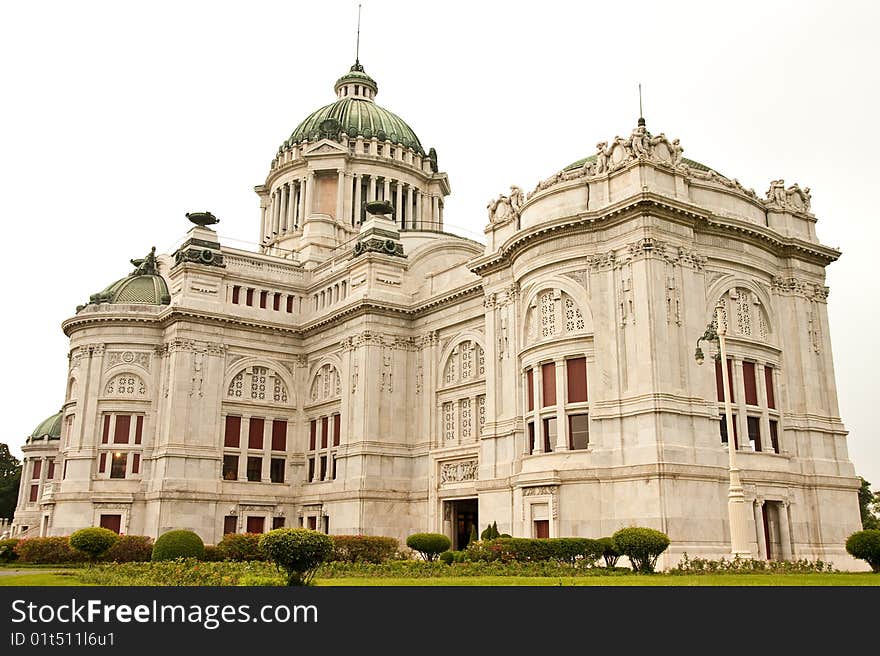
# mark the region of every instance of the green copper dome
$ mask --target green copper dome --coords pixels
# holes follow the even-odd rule
[[[130,260],[137,267],[131,274],[113,283],[100,292],[90,295],[89,304],[111,303],[116,304],[139,304],[162,305],[170,304],[170,296],[167,285],[163,277],[159,275],[155,255],[155,246],[146,258]]]
[[[281,145],[280,151],[305,140],[314,141],[324,137],[336,138],[341,131],[350,136],[362,136],[367,139],[376,137],[381,141],[389,140],[424,155],[425,153],[418,137],[405,121],[392,112],[375,104],[371,96],[363,96],[363,87],[368,87],[374,96],[378,88],[376,82],[363,71],[363,67],[357,62],[348,73],[337,80],[334,87],[340,96],[338,100],[315,111],[298,125],[285,143]],[[354,85],[360,86],[359,95],[353,95]],[[340,95],[341,88],[345,92],[349,95]]]
[[[62,412],[60,411],[41,422],[28,437],[27,442],[46,437],[53,440],[60,439],[61,434],[62,416]]]

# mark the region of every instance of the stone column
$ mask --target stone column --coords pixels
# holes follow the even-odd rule
[[[432,204],[431,217],[431,229],[435,230],[440,228],[437,224],[439,223],[439,196],[436,194],[432,194],[431,199]]]
[[[406,185],[406,209],[403,215],[403,220],[408,222],[410,227],[415,227],[412,214],[413,212],[413,187],[410,185]]]
[[[352,207],[353,175],[347,172],[344,174],[343,187],[343,206],[342,217],[340,217],[340,221],[348,222],[353,226],[352,213]]]
[[[557,433],[555,451],[566,451],[569,447],[567,433],[567,425],[565,409],[565,399],[567,390],[566,386],[567,374],[564,357],[555,360],[556,407]]]
[[[271,482],[270,464],[271,462],[271,437],[272,419],[267,416],[264,420],[262,447],[263,445],[261,476],[261,482]]]
[[[260,233],[258,243],[262,244],[265,238],[266,234],[266,226],[267,210],[267,206],[261,204],[261,214]]]
[[[247,481],[247,454],[248,434],[250,419],[250,415],[242,415],[240,426],[238,470],[238,481]]]
[[[790,560],[794,559],[794,549],[791,540],[790,521],[791,523],[790,512],[790,502],[784,500],[778,506],[780,538],[781,559]]]
[[[742,361],[731,357],[733,383],[731,391],[731,395],[733,399],[733,410],[737,415],[735,420],[740,450],[748,450],[749,446],[749,438],[747,424],[747,407],[745,401],[745,392]]]
[[[764,364],[756,364],[756,375],[757,379],[756,384],[758,403],[761,409],[760,426],[762,446],[762,451],[769,452],[773,451],[770,429],[765,379],[765,368]]]
[[[416,213],[415,222],[415,226],[419,229],[423,229],[422,221],[423,211],[423,195],[420,190],[416,189],[415,193],[416,197],[415,208]]]
[[[17,508],[20,509],[24,507],[28,502],[29,496],[29,481],[31,480],[32,472],[32,459],[25,457],[21,471],[20,484],[17,504]]]
[[[402,183],[398,181],[396,185],[396,205],[395,203],[396,220],[400,228],[401,229],[405,229],[403,207],[403,188]]]
[[[533,378],[533,390],[534,408],[532,414],[532,418],[534,425],[535,453],[544,453],[543,444],[543,426],[540,416],[540,412],[543,405],[542,373],[540,364],[532,366]]]
[[[280,187],[281,198],[279,224],[279,234],[286,232],[287,226],[287,217],[289,198],[289,186],[285,184]]]
[[[778,415],[777,424],[777,436],[779,451],[780,454],[784,452],[783,441],[784,443],[783,432],[782,396],[780,383],[781,381],[781,375],[778,367],[772,367],[773,377],[774,399]]]
[[[369,187],[368,191],[367,202],[376,200],[376,176],[370,174],[369,179]]]
[[[362,213],[362,207],[363,203],[362,198],[362,174],[354,174],[355,184],[355,197],[352,218],[352,225],[356,226],[360,224]]]
[[[756,535],[758,546],[758,559],[766,559],[767,553],[767,545],[763,522],[764,499],[756,498],[753,505],[754,513],[754,518],[756,530]]]
[[[313,212],[315,181],[315,172],[309,170],[306,183],[306,196],[304,205],[304,209],[303,224]]]
[[[383,183],[383,200],[390,202],[391,198],[391,193],[390,189],[391,181],[388,177],[385,177]]]
[[[281,188],[275,190],[274,214],[273,219],[273,231],[275,237],[280,233],[281,204]]]
[[[288,206],[287,217],[285,223],[285,232],[291,232],[294,230],[295,222],[296,200],[296,181],[292,179],[288,186]]]
[[[343,169],[338,169],[337,172],[338,177],[337,184],[337,199],[335,220],[339,222],[343,222],[344,210],[345,188],[345,173]]]

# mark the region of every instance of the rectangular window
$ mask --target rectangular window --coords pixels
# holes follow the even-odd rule
[[[310,482],[314,480],[315,466],[315,458],[308,458],[308,476],[307,481]]]
[[[580,402],[585,402],[588,400],[587,391],[586,366],[586,362],[585,358],[574,358],[566,361],[567,375],[567,390],[569,403]]]
[[[328,417],[321,417],[321,448],[326,448],[328,443]]]
[[[42,460],[38,459],[34,461],[33,466],[32,475],[32,479],[39,479],[41,474],[42,468]]]
[[[99,473],[104,473],[106,469],[106,455],[108,455],[104,452],[99,454]]]
[[[758,405],[757,389],[756,385],[755,368],[755,364],[752,362],[744,361],[742,364],[744,388],[745,394],[745,401],[747,405]]]
[[[116,415],[116,421],[115,425],[113,443],[118,444],[128,444],[129,438],[131,419],[131,415]]]
[[[29,500],[31,502],[36,502],[38,498],[38,494],[39,486],[37,485],[31,485],[30,489]]]
[[[132,474],[139,474],[140,458],[140,454],[135,453],[132,457],[133,458],[132,463]]]
[[[241,424],[241,417],[235,416],[226,416],[225,424],[224,443],[224,447],[239,448],[240,446]]]
[[[267,292],[265,291],[261,291],[260,294],[260,302],[259,307],[264,310],[267,306]]]
[[[270,464],[270,480],[274,483],[284,483],[284,477],[286,460],[282,458],[272,458]]]
[[[778,439],[778,424],[776,420],[770,420],[769,423],[770,437],[773,450],[776,453],[780,453]]]
[[[110,418],[110,414],[104,415],[103,421],[102,440],[102,444],[108,443],[109,438],[110,422],[111,416]]]
[[[144,419],[144,415],[136,415],[135,440],[135,444],[139,446],[142,442],[142,436]]]
[[[765,382],[767,401],[768,408],[776,409],[773,376],[773,368],[769,366],[765,366],[764,372],[765,374]]]
[[[534,379],[533,369],[531,368],[527,370],[527,376],[526,374],[527,382],[526,381],[527,388],[527,408],[529,412],[534,410]]]
[[[723,402],[724,400],[722,366],[720,359],[716,359],[715,364],[717,398],[717,400]],[[728,377],[728,381],[731,394],[731,402],[735,402],[735,396],[733,382],[733,370],[732,361],[729,357],[727,361]]]
[[[556,404],[556,390],[555,367],[555,363],[546,363],[541,366],[543,402],[543,407],[551,406]]]
[[[257,482],[261,481],[262,465],[262,457],[247,457],[247,477],[248,481]]]
[[[280,302],[281,294],[276,292],[274,295],[273,302],[273,310],[275,311],[279,311],[280,307]]]
[[[238,479],[238,470],[239,458],[235,455],[224,455],[223,460],[223,480],[234,481]]]
[[[316,516],[312,516],[307,518],[307,525],[308,529],[313,530],[317,530],[317,518]]]
[[[228,515],[224,517],[224,522],[223,535],[236,533],[237,529],[237,516],[233,515]]]
[[[528,449],[528,453],[530,454],[534,452],[535,443],[535,439],[534,422],[529,422],[527,425]]]
[[[55,473],[55,461],[53,460],[48,461],[47,479],[51,480],[54,479]]]
[[[252,288],[248,288],[246,291],[246,305],[248,306],[252,306],[253,304],[253,294],[254,290]]]
[[[310,420],[310,431],[309,446],[309,450],[315,450],[316,446],[316,440],[317,420]]]
[[[324,480],[326,478],[327,456],[320,456],[320,480]]]
[[[544,452],[547,453],[552,452],[556,442],[557,430],[557,422],[555,417],[550,417],[543,420],[543,438]]]
[[[579,450],[586,449],[589,444],[589,423],[587,414],[578,414],[576,415],[569,415],[568,419],[569,427],[569,448],[573,450]]]
[[[265,517],[248,516],[246,522],[246,532],[249,533],[260,534],[264,532]]]
[[[272,429],[272,436],[271,449],[274,451],[286,451],[286,444],[287,424],[287,420],[273,420]]]
[[[747,421],[748,437],[750,445],[754,451],[762,451],[760,429],[760,417],[747,416]]]
[[[116,452],[112,454],[110,476],[111,479],[122,479],[126,477],[127,453]]]
[[[240,300],[240,286],[236,285],[232,287],[232,304],[239,304]]]
[[[252,449],[263,450],[263,444],[264,418],[252,417],[249,422],[248,448]]]
[[[281,516],[282,517],[273,517],[272,526],[273,530],[283,528],[285,527],[285,517]]]
[[[286,309],[287,313],[292,313],[293,311],[293,297],[291,296],[287,296],[286,303]]]
[[[727,427],[724,413],[720,413],[720,427],[721,441],[724,445],[728,443]],[[736,414],[732,414],[732,418],[734,437],[735,448],[738,449],[737,419]]]
[[[331,479],[335,480],[336,479],[337,469],[337,457],[334,455],[331,460]]]
[[[341,418],[340,413],[332,415],[333,421],[333,436],[332,445],[335,447],[340,445]]]
[[[117,514],[102,514],[100,517],[100,527],[103,528],[114,531],[115,533],[119,534],[121,530],[121,515]]]

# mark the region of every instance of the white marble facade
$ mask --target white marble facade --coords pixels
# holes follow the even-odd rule
[[[516,188],[490,203],[485,245],[443,231],[442,198],[450,193],[448,178],[422,150],[342,132],[282,146],[258,192],[261,202],[259,253],[223,246],[209,227],[194,227],[178,253],[158,260],[172,297],[169,305],[92,303],[62,324],[71,347],[55,478],[32,501],[22,494],[16,525],[58,536],[112,518],[122,532],[155,536],[173,528],[191,528],[212,544],[225,532],[302,525],[339,534],[407,535],[420,530],[457,534],[471,521],[519,536],[605,536],[626,525],[650,526],[668,533],[673,543],[662,565],[687,554],[714,557],[729,554],[727,446],[720,434],[713,346],[700,366],[693,352],[720,298],[725,306],[737,437],[755,557],[822,559],[857,569],[842,547],[847,534],[860,529],[856,479],[839,413],[828,328],[825,268],[841,254],[817,242],[809,190],[774,180],[765,198],[702,165],[683,159],[680,142],[651,134],[640,123],[629,137],[598,143],[596,155],[543,181],[528,195]],[[393,210],[357,211],[369,200],[389,200]],[[42,443],[25,447],[27,457],[46,457]],[[125,465],[110,473],[115,453],[125,454]]]

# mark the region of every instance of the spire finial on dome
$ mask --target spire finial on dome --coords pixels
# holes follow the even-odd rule
[[[361,5],[359,2],[358,7],[358,20],[357,25],[356,48],[356,60],[354,65],[351,70],[363,72],[363,68],[359,62],[359,40],[360,34],[361,12]]]
[[[638,84],[639,98],[639,111],[638,126],[645,126],[646,122],[644,116],[642,105],[642,92],[641,83]]]

